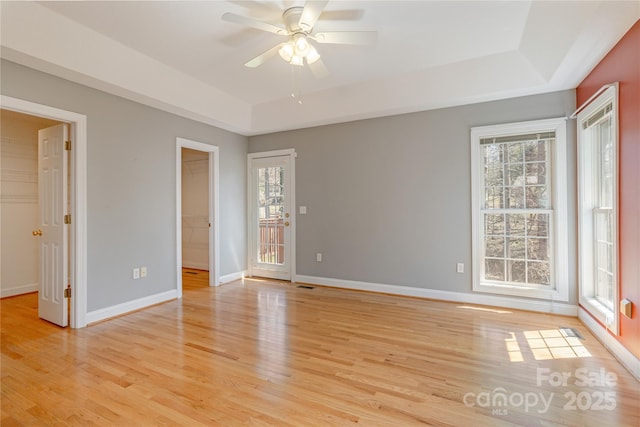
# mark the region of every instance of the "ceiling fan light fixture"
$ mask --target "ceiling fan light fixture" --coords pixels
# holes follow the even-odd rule
[[[294,65],[303,66],[304,64],[303,59],[304,61],[304,57],[296,55],[294,55],[291,57],[290,64]]]
[[[315,47],[310,44],[306,58],[307,62],[307,64],[312,64],[321,58]]]
[[[282,46],[279,51],[280,56],[287,62],[290,62],[295,53],[295,49],[294,44],[291,40]]]
[[[296,33],[289,41],[282,45],[282,46],[278,51],[283,60],[284,60],[292,65],[303,66],[306,58],[307,65],[316,62],[320,57],[315,47],[311,45],[307,39],[306,35],[301,33]]]
[[[310,46],[305,34],[298,33],[293,36],[293,40],[295,45],[295,51],[297,56],[305,57],[307,54]]]

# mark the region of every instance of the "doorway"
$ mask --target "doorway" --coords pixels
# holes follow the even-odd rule
[[[178,297],[182,297],[183,285],[183,274],[192,274],[194,280],[189,280],[189,288],[195,283],[201,283],[210,286],[217,286],[219,282],[219,209],[218,197],[219,181],[219,170],[218,147],[203,143],[182,138],[176,138],[176,212],[177,284]]]
[[[209,262],[209,231],[210,227],[209,212],[209,153],[182,147],[182,154],[182,250],[182,258],[183,290],[195,287],[209,286],[210,269]]]
[[[290,281],[295,279],[295,188],[294,184],[295,170],[295,150],[281,150],[270,152],[249,154],[248,159],[248,202],[249,258],[250,275]]]
[[[38,291],[40,280],[39,238],[36,231],[40,228],[39,218],[38,181],[38,130],[62,124],[57,121],[2,109],[0,113],[0,122],[2,126],[0,150],[1,188],[1,250],[3,267],[1,271],[1,296],[6,297]]]
[[[44,216],[46,208],[51,208],[48,212],[65,212],[65,215],[56,215],[52,223],[47,224],[48,228],[63,222],[68,226],[59,228],[58,239],[65,242],[59,246],[53,245],[56,257],[38,256],[40,273],[37,281],[42,284],[42,277],[49,277],[57,285],[48,287],[46,293],[40,288],[39,297],[39,305],[55,301],[57,306],[47,313],[40,310],[40,316],[61,326],[70,325],[73,329],[86,326],[85,318],[86,314],[86,116],[71,112],[6,96],[1,96],[2,108],[11,114],[19,114],[49,120],[48,125],[54,122],[65,123],[57,126],[58,134],[47,133],[42,136],[44,143],[52,149],[66,151],[66,147],[71,148],[68,163],[54,173],[65,170],[64,179],[60,179],[58,183],[66,183],[68,174],[68,185],[60,185],[57,195],[44,203],[39,203],[42,208],[38,215]],[[41,225],[32,230],[33,237],[45,236],[50,233]],[[52,274],[46,273],[46,269],[52,267],[41,260],[57,260],[59,266],[52,270]],[[3,263],[11,261],[3,259]],[[50,300],[43,300],[44,296]],[[60,158],[67,159],[66,155]]]

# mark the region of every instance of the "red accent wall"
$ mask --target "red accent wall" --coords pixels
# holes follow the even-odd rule
[[[592,71],[577,88],[577,104],[581,105],[604,84],[619,81],[619,87],[619,243],[620,267],[619,276],[620,298],[629,298],[633,303],[632,320],[620,314],[620,335],[618,340],[637,357],[640,358],[640,19],[633,26],[618,43]]]

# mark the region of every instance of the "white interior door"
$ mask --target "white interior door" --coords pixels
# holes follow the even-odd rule
[[[182,262],[182,267],[209,271],[211,266],[209,258],[213,218],[211,218],[210,187],[212,176],[209,166],[211,153],[186,148],[182,148]]]
[[[67,207],[68,157],[65,148],[65,142],[68,138],[68,129],[66,124],[61,124],[39,131],[38,139],[39,224],[40,228],[34,231],[34,236],[40,240],[40,274],[38,310],[40,318],[64,327],[68,325],[68,305],[64,295],[68,270],[68,236],[64,218]]]
[[[291,209],[291,155],[280,156],[251,159],[250,178],[250,188],[251,218],[250,222],[251,242],[251,275],[286,280],[291,280],[291,240],[293,220]]]

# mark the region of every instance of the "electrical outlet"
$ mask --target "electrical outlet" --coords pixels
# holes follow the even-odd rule
[[[140,269],[138,268],[134,268],[133,271],[133,280],[141,278],[140,277]]]
[[[140,270],[140,277],[143,278],[147,276],[147,267],[145,266],[146,267],[141,267]]]
[[[316,257],[317,262],[321,262],[322,260],[322,253],[318,253],[317,252]]]
[[[464,273],[464,264],[462,263],[457,263],[456,268],[457,273]]]

